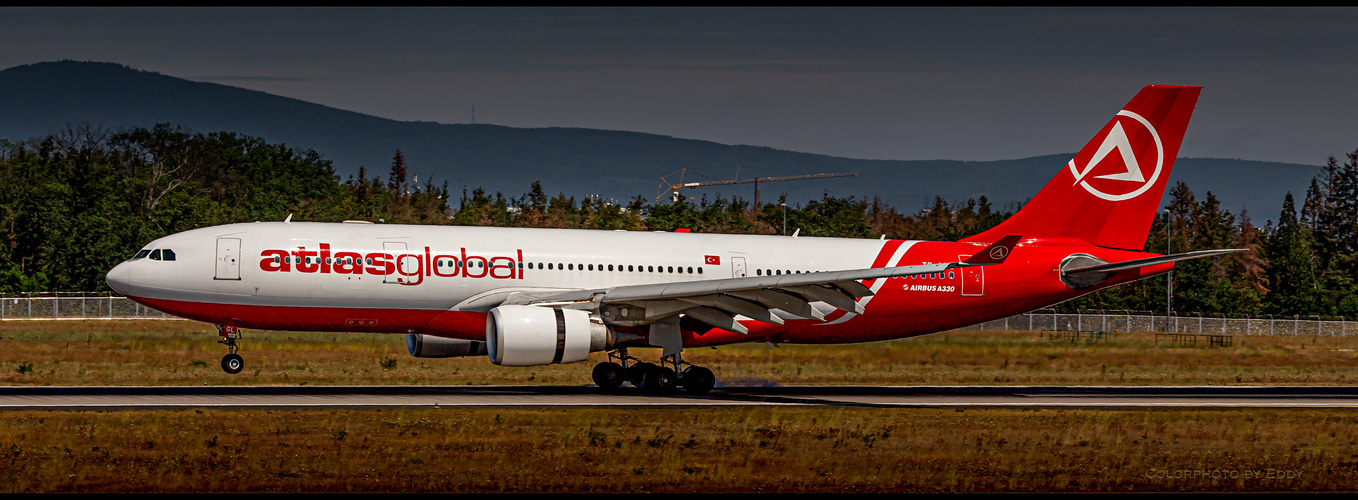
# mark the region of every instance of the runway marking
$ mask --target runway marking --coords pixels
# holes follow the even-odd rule
[[[701,397],[680,394],[646,395],[634,389],[609,394],[588,386],[116,386],[112,387],[0,387],[0,410],[143,410],[205,408],[243,409],[248,408],[375,408],[606,407],[681,407],[804,406],[886,408],[1093,408],[1102,409],[1153,408],[1358,408],[1358,387],[1241,386],[845,386],[723,387]]]

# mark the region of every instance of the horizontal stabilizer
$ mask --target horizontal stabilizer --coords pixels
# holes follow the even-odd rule
[[[1143,259],[1097,265],[1067,270],[1062,271],[1067,276],[1080,274],[1103,273],[1108,273],[1160,264],[1201,258],[1250,250],[1248,249],[1215,249],[1190,252]]]

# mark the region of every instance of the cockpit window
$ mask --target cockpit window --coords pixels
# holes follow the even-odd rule
[[[175,254],[173,250],[169,249],[164,249],[160,252],[162,252],[162,256],[163,260],[168,261],[175,261]]]
[[[162,254],[160,249],[155,249],[150,253],[149,258],[153,260],[162,260]]]
[[[134,255],[133,259],[139,259],[144,258],[149,255],[151,251],[149,250],[144,249],[139,251]]]

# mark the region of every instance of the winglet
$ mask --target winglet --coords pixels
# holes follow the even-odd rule
[[[1003,263],[1019,240],[1021,239],[1021,235],[1008,235],[967,259],[963,261],[964,264],[971,265],[986,265]]]

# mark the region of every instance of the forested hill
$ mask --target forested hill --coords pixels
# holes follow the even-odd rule
[[[1025,201],[1065,163],[1070,154],[988,162],[859,160],[641,133],[572,128],[517,128],[500,126],[396,121],[235,87],[186,80],[109,63],[61,61],[14,67],[0,71],[0,136],[16,142],[53,133],[69,124],[87,122],[111,129],[169,123],[204,132],[229,131],[322,153],[342,178],[356,174],[363,165],[370,174],[387,172],[395,149],[402,150],[411,172],[458,190],[465,186],[509,195],[526,192],[533,181],[568,193],[626,200],[638,195],[654,196],[660,177],[683,168],[698,169],[709,177],[689,177],[687,181],[734,177],[734,165],[744,165],[741,176],[851,171],[861,172],[857,178],[765,184],[765,200],[787,193],[789,201],[815,199],[827,190],[831,195],[881,199],[906,211],[929,207],[936,195],[954,203],[985,195],[999,208]],[[1170,182],[1182,181],[1200,191],[1213,191],[1227,209],[1274,212],[1285,192],[1302,193],[1318,170],[1317,166],[1236,160],[1180,158]],[[723,187],[722,194],[752,198],[751,185]]]

